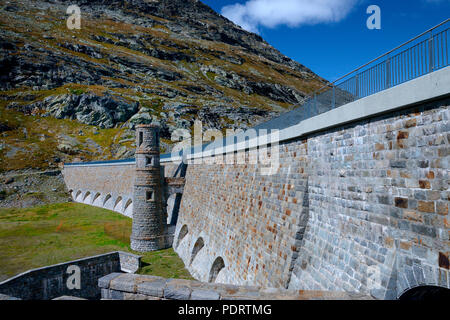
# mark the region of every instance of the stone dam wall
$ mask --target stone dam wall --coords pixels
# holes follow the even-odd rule
[[[423,286],[450,288],[449,275],[450,229],[448,210],[450,199],[449,183],[450,131],[450,66],[428,75],[332,110],[281,130],[279,134],[278,170],[273,174],[263,173],[261,162],[252,161],[264,147],[264,143],[250,146],[233,145],[215,149],[215,157],[207,153],[189,155],[184,188],[176,224],[173,246],[193,276],[200,281],[237,285],[304,290],[355,292],[381,299],[396,299],[408,290]],[[122,179],[112,180],[120,169],[105,168],[104,177],[99,172],[95,182],[88,178],[89,189],[82,180],[91,173],[80,166],[77,174],[69,177],[70,167],[64,169],[69,188],[73,180],[79,179],[72,190],[83,190],[81,199],[103,188],[121,188],[122,195],[132,191],[132,180]],[[235,158],[237,149],[245,152],[245,164],[215,164],[223,152]],[[161,158],[166,177],[175,177],[180,167],[176,161]],[[268,152],[262,160],[275,159],[275,154]],[[195,158],[203,163],[196,164]],[[111,183],[102,184],[105,179]]]
[[[396,298],[410,288],[425,284],[449,287],[448,259],[450,251],[450,228],[448,212],[450,196],[449,186],[450,126],[450,98],[423,104],[419,106],[312,135],[307,139],[308,161],[307,167],[309,208],[307,225],[289,284],[289,288],[316,289],[339,289],[348,291],[365,292],[372,288],[372,294],[380,298]],[[295,143],[285,148],[298,148]]]
[[[65,183],[74,201],[107,209],[120,213],[131,218],[133,210],[133,188],[135,177],[135,162],[133,158],[131,161],[115,161],[69,165],[65,165],[64,170],[62,171]],[[169,162],[164,164],[162,177],[172,177],[179,176],[180,164]],[[165,194],[166,198],[169,198],[170,194]],[[173,206],[172,197],[170,204]],[[170,199],[165,199],[166,202]]]
[[[206,164],[215,161],[214,157],[204,157],[202,164],[189,163],[187,171],[185,187],[173,246],[193,276],[202,281],[214,281],[222,283],[293,289],[341,291],[366,293],[380,299],[396,299],[409,289],[421,286],[434,286],[450,288],[449,276],[450,230],[448,211],[450,197],[449,184],[450,101],[448,92],[436,99],[419,102],[412,91],[410,96],[416,103],[395,107],[381,96],[416,90],[416,82],[386,93],[380,93],[374,101],[391,105],[377,105],[382,112],[320,130],[284,140],[279,146],[279,171],[273,175],[262,175],[259,164]],[[251,150],[246,150],[246,158],[252,158]],[[366,101],[356,102],[355,107],[361,107]],[[306,121],[314,122],[315,118]]]
[[[108,165],[99,165],[73,166],[65,167],[63,171],[64,180],[74,201],[100,207],[118,212],[130,217],[132,216],[132,211],[133,187],[135,176],[135,167],[134,162],[130,163],[112,163]]]

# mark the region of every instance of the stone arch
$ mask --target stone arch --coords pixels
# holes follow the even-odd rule
[[[204,241],[202,237],[199,237],[195,243],[193,248],[192,251],[191,256],[190,263],[191,265],[200,250],[204,247]]]
[[[223,258],[221,257],[219,257],[215,259],[213,263],[210,271],[209,276],[208,282],[213,283],[211,282],[215,282],[220,271],[225,268],[225,264]]]
[[[175,247],[175,248],[179,246],[180,243],[188,233],[188,227],[185,223],[185,225],[183,225],[179,232],[177,241]]]
[[[450,289],[442,287],[436,286],[419,286],[410,289],[404,292],[399,298],[399,300],[420,301],[450,301]]]
[[[100,197],[101,195],[98,191],[93,198],[92,203],[93,204],[97,203],[95,202],[100,202],[96,200],[100,200]]]
[[[116,200],[114,204],[113,210],[116,211],[120,211],[121,213],[122,209],[121,211],[122,200],[123,200],[121,196],[119,196]]]
[[[133,206],[133,202],[131,198],[126,202],[123,212],[124,210],[124,214],[129,217],[132,217]]]
[[[89,199],[88,198],[91,194],[90,190],[89,192],[88,190],[83,197],[82,202],[84,203],[88,203],[89,205]],[[86,200],[87,198],[88,200]]]
[[[103,205],[102,206],[106,208],[106,204],[109,202],[112,197],[109,193],[105,198],[103,202]]]
[[[81,190],[78,190],[74,198],[75,201],[78,201],[79,196],[83,193],[82,192]]]
[[[414,264],[412,271],[404,266],[397,272],[397,287],[394,294],[392,294],[392,298],[396,298],[398,299],[411,290],[420,290],[418,288],[425,290],[424,288],[435,287],[446,289],[450,289],[450,286],[447,280],[449,274],[446,268],[442,268],[426,264]]]

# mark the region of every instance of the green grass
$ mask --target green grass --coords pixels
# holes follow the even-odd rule
[[[164,250],[143,254],[132,251],[129,246],[129,239],[131,231],[131,219],[111,211],[81,204],[71,203],[64,203],[24,209],[0,209],[0,281],[30,269],[59,263],[118,250],[134,253],[142,256],[143,266],[140,273],[173,278],[192,279],[181,260],[172,249]]]

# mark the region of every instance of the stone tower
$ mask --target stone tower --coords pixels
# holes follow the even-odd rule
[[[165,221],[165,215],[163,211],[162,198],[162,191],[160,159],[159,140],[159,127],[155,125],[138,125],[136,129],[137,147],[135,156],[136,160],[136,171],[133,198],[133,216],[131,242],[131,248],[136,251],[145,252],[159,250],[167,247],[167,227]]]

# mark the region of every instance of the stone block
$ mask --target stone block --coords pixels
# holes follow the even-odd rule
[[[111,290],[115,290],[134,293],[135,291],[135,280],[136,278],[132,275],[134,274],[123,274],[116,277],[110,281],[110,288]]]
[[[164,297],[165,299],[176,300],[189,300],[191,295],[191,291],[192,291],[189,287],[183,286],[168,285],[165,289],[164,292]]]
[[[194,289],[191,294],[191,300],[220,300],[220,294],[216,291],[212,290]]]
[[[143,294],[156,297],[160,297],[160,298],[164,297],[164,289],[166,285],[166,280],[162,278],[157,278],[152,281],[148,281],[142,282],[137,285],[137,292]]]
[[[101,291],[101,299],[106,300],[112,299],[111,298],[111,296],[110,291],[111,290],[102,288]]]
[[[395,206],[401,208],[408,208],[408,200],[409,199],[405,198],[396,197],[395,200]]]
[[[422,212],[433,213],[435,212],[435,202],[431,201],[419,201],[418,204],[418,210]]]
[[[105,276],[98,279],[98,286],[101,288],[105,289],[109,289],[111,280],[112,280],[121,275],[123,274],[121,273],[112,273],[110,274]]]
[[[436,204],[436,212],[440,215],[444,216],[448,215],[448,201],[438,201]]]

